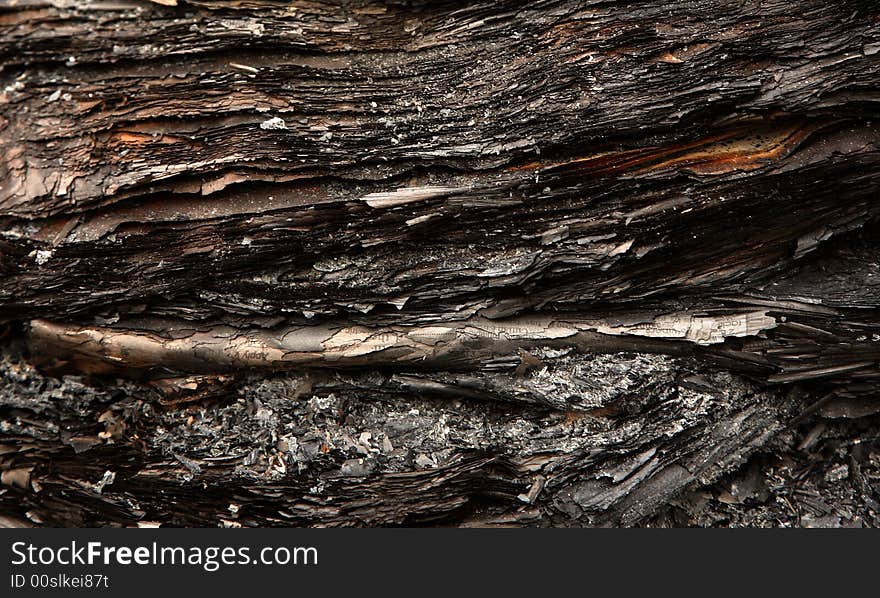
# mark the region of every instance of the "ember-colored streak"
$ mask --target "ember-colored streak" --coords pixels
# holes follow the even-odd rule
[[[762,123],[730,129],[712,136],[685,144],[670,146],[642,148],[617,152],[605,152],[558,163],[545,163],[535,162],[518,168],[518,170],[575,171],[596,176],[626,174],[643,175],[674,170],[681,170],[703,175],[719,175],[739,171],[755,170],[789,155],[815,131],[827,125],[827,122],[789,122],[780,123]]]
[[[137,146],[156,143],[170,144],[177,143],[186,143],[190,140],[168,134],[154,135],[125,131],[120,131],[114,135],[114,140],[126,145],[133,145]]]
[[[723,174],[735,171],[745,171],[757,169],[772,161],[786,157],[822,124],[809,124],[798,123],[783,127],[771,129],[761,128],[735,132],[721,139],[710,140],[703,147],[693,148],[680,154],[650,165],[640,170],[640,174],[645,172],[681,168],[700,174],[712,175]]]

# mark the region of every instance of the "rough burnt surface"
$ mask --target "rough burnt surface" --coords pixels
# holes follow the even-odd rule
[[[878,204],[880,181],[880,10],[874,1],[726,1],[352,2],[19,0],[0,4],[0,322],[3,344],[0,365],[0,515],[14,525],[877,525],[880,354]]]
[[[851,420],[829,419],[777,435],[748,466],[726,476],[716,484],[683,494],[657,513],[645,525],[665,527],[671,526],[828,527],[880,527],[880,452],[877,417]]]

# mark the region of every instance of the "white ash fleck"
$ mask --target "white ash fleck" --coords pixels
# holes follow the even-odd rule
[[[349,477],[365,477],[374,471],[375,465],[371,462],[362,458],[346,460],[341,466],[339,471],[341,475]]]
[[[434,441],[442,445],[447,442],[451,431],[448,424],[448,414],[442,413],[436,423],[429,432],[429,437]]]
[[[847,464],[841,464],[834,467],[827,472],[826,471],[825,477],[826,481],[831,482],[839,482],[844,480],[849,477],[849,468]]]
[[[278,273],[267,272],[251,277],[252,282],[262,283],[270,285],[274,285],[279,282]]]
[[[331,410],[336,406],[337,400],[335,396],[332,393],[324,397],[314,396],[309,400],[309,407],[315,412],[325,412]]]
[[[553,359],[565,356],[573,352],[573,348],[561,348],[561,349],[549,347],[538,347],[540,348],[535,348],[530,351],[535,357],[547,359]]]
[[[37,265],[43,265],[51,259],[53,255],[53,251],[49,250],[37,250],[35,253],[35,261]]]
[[[264,121],[260,124],[260,128],[264,130],[288,130],[285,122],[282,118],[278,117],[273,117]]]
[[[259,422],[264,425],[273,424],[277,422],[277,418],[272,410],[261,405],[257,408],[256,412],[253,417]]]
[[[96,493],[101,494],[105,486],[112,485],[115,480],[116,474],[115,472],[108,470],[103,473],[102,479],[92,486]]]
[[[229,66],[236,69],[248,72],[248,73],[255,74],[259,73],[259,69],[255,67],[248,65],[233,62],[229,62]]]
[[[4,88],[4,92],[9,93],[17,91],[24,89],[25,85],[24,81],[20,80],[16,80],[16,81],[9,85]]]
[[[416,465],[422,468],[437,468],[437,463],[427,455],[420,453],[415,459]]]
[[[255,19],[221,19],[217,21],[218,25],[232,31],[249,33],[254,36],[259,37],[263,36],[265,32],[265,25]]]
[[[0,231],[0,237],[3,237],[11,239],[17,239],[24,238],[25,234],[22,229],[18,226],[11,226],[9,229]]]

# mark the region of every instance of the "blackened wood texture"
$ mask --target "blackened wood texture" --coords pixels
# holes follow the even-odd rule
[[[637,524],[684,489],[706,484],[743,461],[785,426],[824,411],[873,413],[879,368],[877,189],[880,182],[880,9],[873,1],[504,2],[123,2],[22,0],[0,5],[0,320],[6,325],[0,392],[4,515],[42,524],[357,525],[433,523],[542,525]]]

